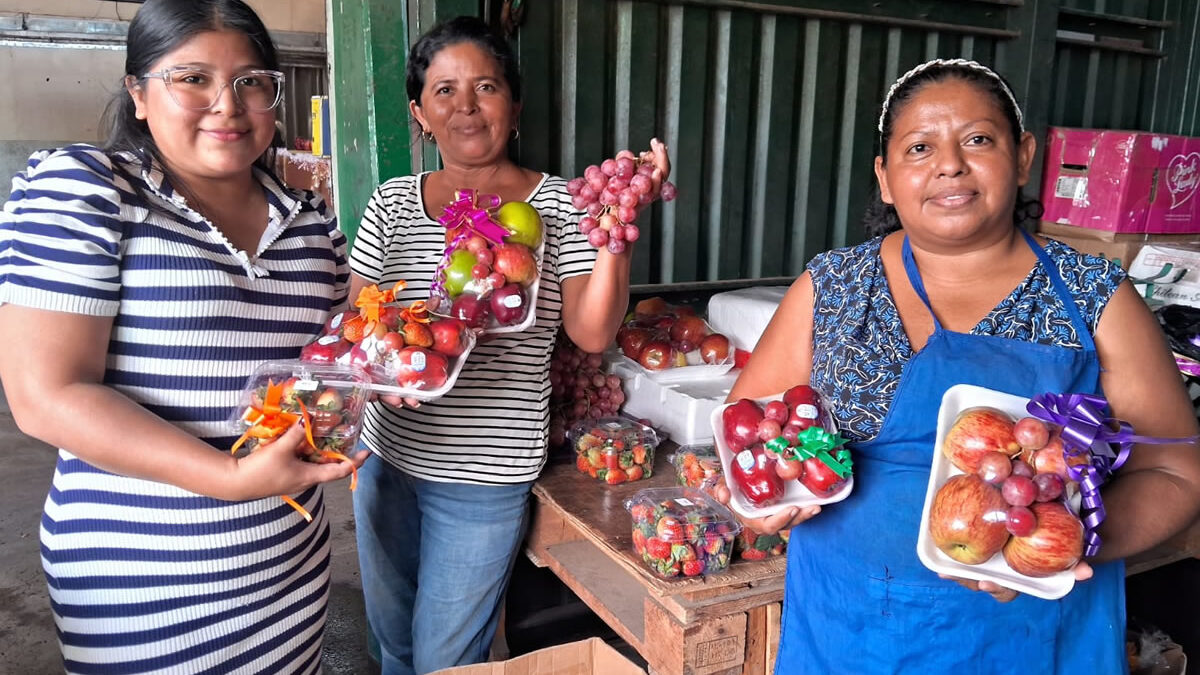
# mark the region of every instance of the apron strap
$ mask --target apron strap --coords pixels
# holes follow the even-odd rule
[[[909,240],[905,234],[902,245],[902,258],[905,270],[911,285],[929,311],[932,318],[935,334],[941,329],[940,322],[933,311],[930,303],[912,252]]]
[[[1057,295],[1069,314],[1072,324],[1084,351],[1095,352],[1095,345],[1088,325],[1081,315],[1074,296],[1066,286],[1059,273],[1057,266],[1039,243],[1027,232],[1021,228],[1017,228],[1022,235],[1041,263]]]

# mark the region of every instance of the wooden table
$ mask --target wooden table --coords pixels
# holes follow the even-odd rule
[[[651,572],[633,549],[631,520],[623,502],[643,488],[674,486],[674,475],[665,448],[658,449],[653,477],[612,487],[583,474],[574,467],[574,455],[555,455],[534,487],[533,519],[526,552],[535,565],[549,568],[622,638],[636,649],[656,675],[749,673],[757,675],[773,672],[786,563],[784,556],[758,561],[735,561],[726,572],[703,577],[666,580]]]

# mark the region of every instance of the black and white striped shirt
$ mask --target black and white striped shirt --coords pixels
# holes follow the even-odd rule
[[[368,408],[362,438],[369,448],[393,465],[413,475],[433,481],[507,485],[536,479],[546,459],[550,386],[548,378],[549,361],[561,320],[561,282],[569,277],[591,273],[597,253],[577,228],[578,217],[563,179],[546,175],[527,199],[542,216],[546,239],[534,325],[525,331],[495,335],[475,347],[450,393],[415,409],[398,409],[376,402]],[[425,209],[419,188],[426,174],[390,179],[377,189],[368,204],[350,258],[351,271],[385,288],[403,279],[408,285],[398,298],[405,303],[428,298],[430,285],[445,248],[445,230]]]

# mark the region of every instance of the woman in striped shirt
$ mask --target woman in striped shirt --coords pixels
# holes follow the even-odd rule
[[[66,670],[73,673],[215,672],[317,673],[328,592],[329,533],[319,484],[347,476],[350,466],[306,464],[294,454],[304,434],[296,427],[258,453],[236,460],[227,451],[234,439],[227,422],[249,373],[264,360],[294,358],[347,296],[345,241],[320,199],[287,190],[262,161],[275,135],[275,113],[283,82],[269,35],[258,17],[241,0],[147,0],[129,26],[124,90],[109,107],[110,135],[104,148],[82,145],[36,154],[15,179],[0,224],[0,378],[20,429],[61,449],[42,521],[42,555]],[[310,525],[277,496],[289,494],[315,517]]]
[[[364,467],[354,505],[367,618],[378,645],[384,675],[419,673],[485,660],[498,622],[500,602],[523,535],[529,491],[545,462],[548,437],[549,360],[559,326],[584,350],[601,351],[612,341],[627,304],[631,252],[616,255],[592,248],[577,227],[578,217],[562,179],[517,166],[508,159],[508,142],[515,136],[520,106],[520,79],[511,49],[478,18],[460,17],[430,29],[411,49],[406,82],[411,110],[427,141],[435,141],[443,164],[442,170],[388,180],[376,190],[368,205],[351,255],[352,291],[370,282],[389,287],[399,280],[408,282],[402,301],[426,298],[445,245],[445,229],[434,219],[457,189],[470,188],[511,201],[528,201],[539,211],[546,231],[535,324],[525,331],[496,335],[474,348],[450,393],[417,409],[373,403],[367,413],[363,440],[378,457]],[[654,141],[662,180],[667,171],[665,147]]]

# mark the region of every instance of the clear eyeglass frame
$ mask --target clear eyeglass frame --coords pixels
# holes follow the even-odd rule
[[[178,66],[143,74],[141,79],[159,79],[163,81],[168,94],[175,103],[185,109],[199,111],[210,110],[216,104],[227,85],[232,88],[235,99],[240,105],[253,112],[264,112],[275,109],[282,102],[283,86],[286,80],[285,74],[279,71],[264,69],[252,69],[240,72],[220,84],[207,104],[202,106],[189,105],[180,99],[174,88],[172,76],[181,72],[190,72],[203,73],[203,70],[188,66]],[[272,103],[265,107],[252,106],[246,102],[236,82],[247,76],[268,77],[275,82],[275,97]]]

